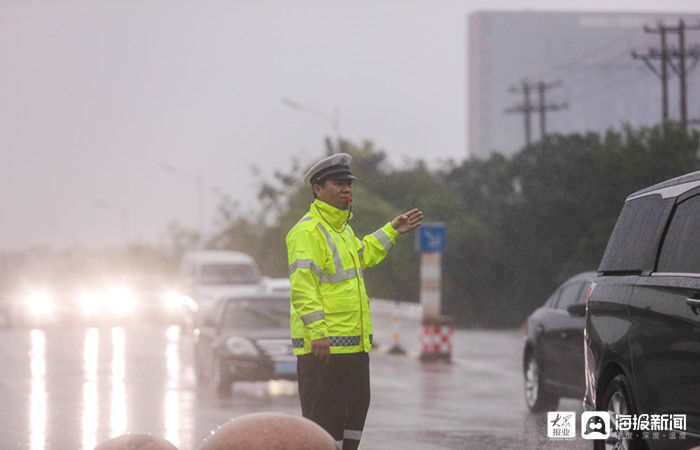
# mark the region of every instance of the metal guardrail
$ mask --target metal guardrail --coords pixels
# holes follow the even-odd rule
[[[399,302],[394,300],[370,298],[370,310],[372,315],[378,315],[390,317],[395,315],[403,319],[411,319],[420,320],[422,316],[422,308],[419,303],[407,302]]]

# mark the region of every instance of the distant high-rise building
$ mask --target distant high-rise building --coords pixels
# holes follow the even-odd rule
[[[632,50],[646,54],[652,48],[660,49],[660,34],[644,32],[644,25],[654,28],[661,23],[677,27],[681,18],[687,25],[697,27],[700,22],[700,14],[524,12],[476,12],[469,16],[468,85],[469,89],[467,154],[472,157],[485,157],[495,152],[510,156],[522,148],[526,141],[524,105],[525,99],[524,86],[529,90],[531,110],[530,123],[532,143],[541,139],[538,83],[546,83],[545,101],[551,108],[545,112],[547,134],[594,131],[599,132],[629,124],[634,126],[655,124],[661,121],[661,79],[641,60],[632,58]],[[687,73],[687,110],[689,119],[700,118],[700,69]],[[668,67],[669,119],[680,120],[679,78],[672,68]],[[686,49],[700,43],[700,30],[685,30]],[[668,32],[666,37],[668,50],[678,50],[678,33]],[[649,62],[659,69],[660,60],[652,58]],[[686,66],[691,67],[694,59],[689,58]]]

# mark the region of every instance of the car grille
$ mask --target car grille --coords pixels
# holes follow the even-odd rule
[[[293,353],[292,345],[290,339],[258,339],[255,344],[273,361],[288,361],[295,360]]]

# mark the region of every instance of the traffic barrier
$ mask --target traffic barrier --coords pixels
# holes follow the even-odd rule
[[[399,355],[411,352],[416,355],[418,350],[413,346],[409,346],[411,349],[406,348],[405,343],[401,343],[401,332],[408,328],[411,332],[411,336],[415,336],[413,330],[418,329],[422,315],[422,308],[419,303],[409,302],[403,302],[395,300],[386,299],[370,298],[370,309],[374,325],[374,336],[373,349],[390,342],[390,346],[387,351],[390,354]],[[390,330],[390,334],[385,332]]]
[[[453,324],[453,318],[446,316],[439,316],[435,317],[427,317],[423,319],[421,335],[419,337],[421,349],[420,360],[424,362],[431,362],[442,361],[447,363],[451,362],[452,347],[451,338],[454,329]]]
[[[377,316],[388,317],[396,315],[403,319],[416,320],[420,320],[423,314],[422,306],[418,303],[408,302],[399,302],[395,300],[388,299],[370,298],[370,309],[372,316]]]
[[[401,322],[401,320],[397,312],[391,317],[393,334],[392,335],[393,340],[393,344],[387,353],[397,355],[406,355],[406,350],[400,345],[400,335],[399,331]]]

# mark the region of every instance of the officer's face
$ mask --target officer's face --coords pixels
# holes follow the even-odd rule
[[[330,179],[326,179],[323,183],[314,185],[313,188],[317,198],[339,209],[344,210],[348,208],[349,203],[346,199],[351,196],[353,191],[352,180],[340,179],[342,180]]]

